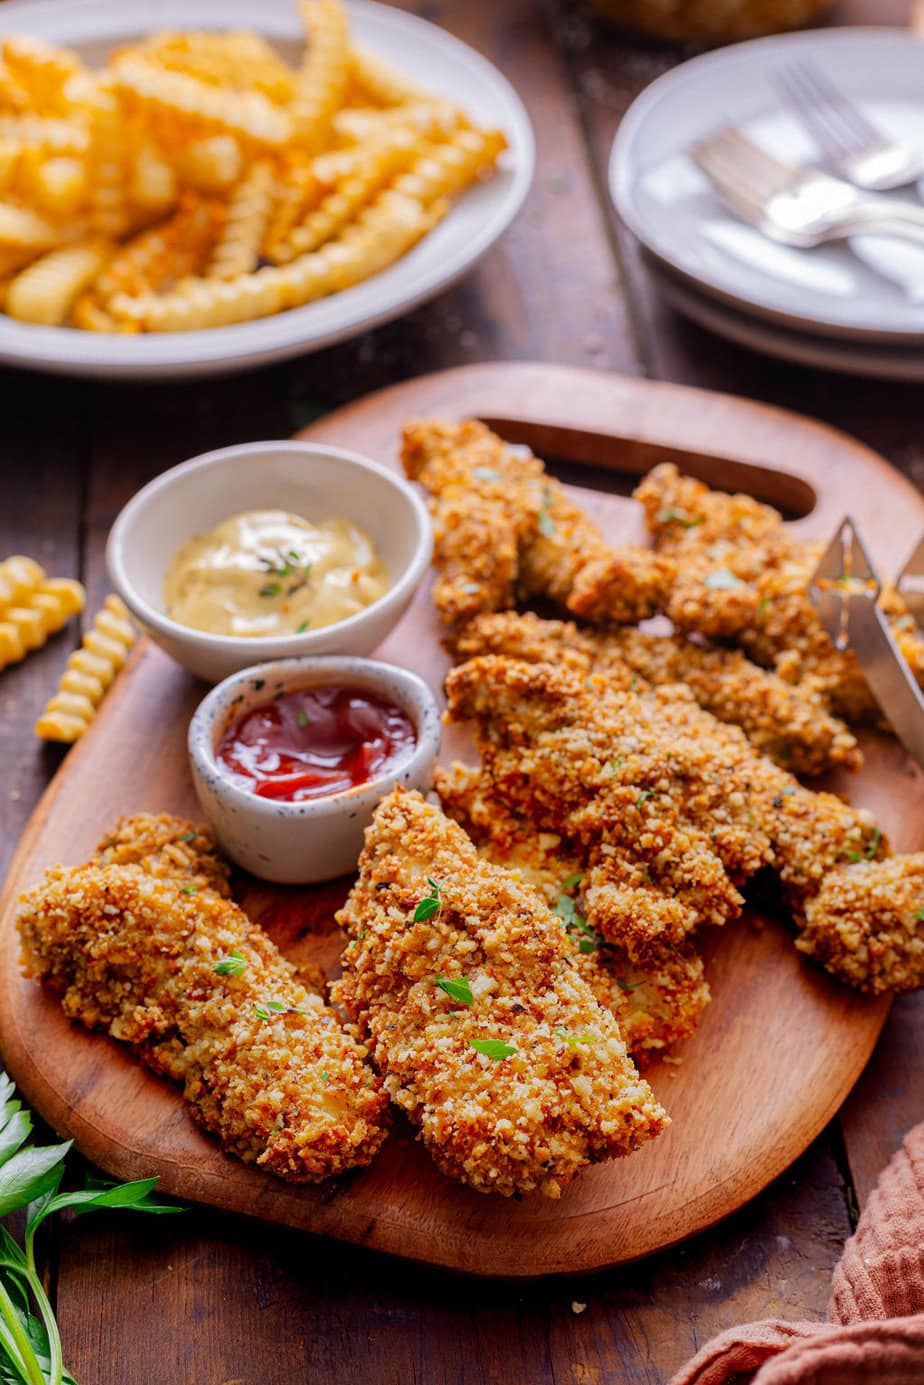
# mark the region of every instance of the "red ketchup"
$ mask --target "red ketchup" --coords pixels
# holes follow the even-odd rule
[[[217,747],[216,757],[243,787],[260,797],[298,802],[340,793],[374,779],[406,757],[416,744],[415,728],[406,714],[396,706],[362,689],[339,686],[325,686],[277,696],[273,701],[252,708],[231,724]]]

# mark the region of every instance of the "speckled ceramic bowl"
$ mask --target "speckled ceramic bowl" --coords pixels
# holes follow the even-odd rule
[[[256,876],[278,883],[305,884],[335,878],[354,869],[363,844],[363,834],[380,799],[397,784],[425,792],[430,788],[441,737],[441,718],[434,696],[420,677],[398,667],[367,659],[348,657],[309,657],[276,661],[250,667],[224,680],[203,699],[191,720],[188,738],[190,762],[200,804],[222,849],[238,864]],[[231,721],[277,695],[333,683],[343,684],[373,693],[401,707],[416,729],[416,747],[378,779],[341,793],[298,803],[261,798],[239,786],[217,760],[214,750]]]

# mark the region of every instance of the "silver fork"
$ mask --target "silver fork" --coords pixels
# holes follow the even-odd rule
[[[730,210],[775,241],[800,247],[813,247],[829,241],[865,234],[898,236],[924,245],[924,206],[865,196],[849,183],[819,171],[778,161],[745,137],[737,128],[728,126],[693,146],[691,153]]]
[[[782,68],[778,74],[779,83],[819,145],[829,165],[858,187],[871,191],[885,191],[913,184],[924,174],[924,150],[904,142],[890,141],[870,123],[857,106],[845,95],[815,62],[804,60]]]

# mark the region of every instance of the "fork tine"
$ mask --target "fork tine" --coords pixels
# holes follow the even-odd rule
[[[817,99],[811,86],[807,85],[799,68],[795,64],[781,69],[778,75],[779,84],[827,157],[835,161],[848,157],[853,151],[853,144],[845,142],[837,125],[827,119],[827,108]]]
[[[822,67],[811,59],[805,59],[800,64],[807,79],[848,129],[852,131],[855,137],[864,147],[881,144],[882,140],[881,134],[864,115],[856,103],[846,96]]]
[[[801,89],[804,101],[800,107],[823,146],[827,147],[820,130],[825,129],[833,143],[837,142],[844,157],[861,154],[882,144],[882,137],[866,119],[854,103],[847,98],[817,64],[808,59],[792,65],[793,84]]]

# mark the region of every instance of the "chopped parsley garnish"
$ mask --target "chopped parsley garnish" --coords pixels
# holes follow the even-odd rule
[[[198,893],[198,885],[190,885],[182,887],[182,891],[184,894],[191,895]]]
[[[466,977],[454,978],[446,978],[439,974],[436,978],[436,984],[449,998],[457,1003],[470,1007],[475,1003],[470,983]]]
[[[654,791],[649,789],[643,789],[640,793],[636,801],[635,806],[637,809],[641,807],[647,799],[653,796]]]
[[[560,888],[563,893],[569,893],[578,887],[581,883],[583,879],[583,873],[578,871],[571,874],[563,881]]]
[[[744,584],[728,569],[720,569],[706,576],[705,583],[710,588],[721,590],[732,590]]]
[[[304,1007],[287,1005],[275,1000],[267,1000],[261,1005],[254,1002],[253,1007],[254,1012],[261,1021],[267,1022],[277,1015],[291,1013],[303,1015],[307,1013]]]
[[[615,774],[619,768],[621,768],[624,762],[624,756],[619,756],[614,760],[610,760],[610,767],[611,773]]]
[[[327,1086],[329,1082],[329,1075],[325,1070],[321,1074],[321,1081],[324,1086]]]
[[[310,621],[305,618],[296,628],[296,633],[302,633],[309,627]]]
[[[503,478],[500,472],[492,468],[479,466],[472,468],[471,474],[478,478],[496,482],[501,482]]]
[[[632,982],[633,983],[626,982],[623,978],[616,976],[616,982],[621,992],[630,993],[644,984],[642,981]]]
[[[260,589],[259,592],[260,597],[269,598],[277,596],[281,593],[282,588],[280,583],[277,582],[265,583]]]
[[[480,1054],[488,1057],[495,1061],[503,1060],[512,1056],[518,1052],[515,1046],[502,1040],[492,1039],[477,1039],[470,1039],[470,1047]]]
[[[875,858],[879,848],[882,834],[880,829],[876,828],[870,841],[866,848],[865,855],[867,859],[871,859]]]
[[[584,954],[594,952],[600,943],[597,934],[577,908],[573,899],[569,894],[561,893],[552,911],[561,919],[566,932],[574,939],[578,941],[578,951]]]
[[[861,853],[857,850],[851,849],[846,852],[847,859],[852,864],[859,863],[862,859]]]
[[[771,604],[769,597],[764,597],[758,602],[757,609],[757,613],[763,613]]]
[[[678,522],[687,527],[695,527],[703,523],[702,518],[690,516],[687,512],[679,508],[667,507],[658,512],[656,518],[658,523]]]
[[[553,1030],[554,1035],[562,1039],[566,1044],[571,1045],[583,1044],[588,1045],[593,1044],[596,1040],[594,1036],[586,1035],[569,1035],[566,1029],[562,1026],[558,1026]]]
[[[194,829],[178,837],[178,841],[182,843],[187,843],[193,841],[197,835]]]
[[[236,977],[241,975],[247,967],[247,960],[240,951],[233,951],[220,959],[213,969],[216,974]]]
[[[915,917],[915,921],[924,921],[924,905],[918,911]]]
[[[554,537],[556,532],[555,525],[551,516],[551,507],[554,502],[554,497],[550,487],[546,485],[543,489],[543,504],[538,515],[538,525],[540,533],[546,537]]]
[[[430,877],[426,877],[431,889],[430,893],[418,902],[413,917],[413,923],[427,921],[438,913],[442,906],[440,885]]]

